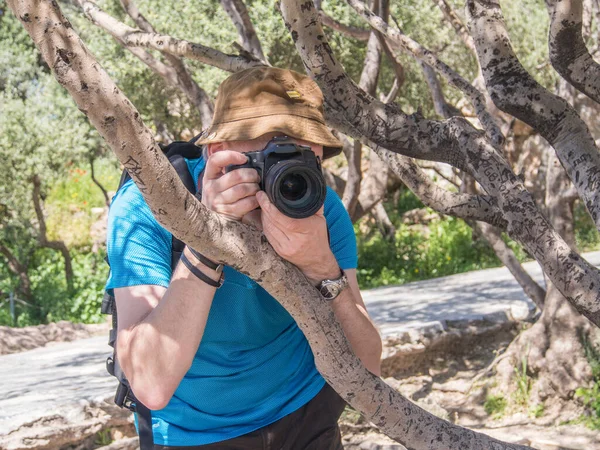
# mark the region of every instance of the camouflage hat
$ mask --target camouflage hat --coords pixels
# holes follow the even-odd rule
[[[317,84],[308,77],[294,71],[268,67],[256,67],[237,72],[223,81],[219,87],[216,99],[213,121],[210,127],[203,132],[195,144],[200,145],[211,143],[255,139],[270,132],[280,132],[292,137],[324,146],[324,159],[341,153],[342,144],[331,132],[325,122],[323,111],[323,95]]]

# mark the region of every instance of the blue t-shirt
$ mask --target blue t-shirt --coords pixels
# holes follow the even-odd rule
[[[208,444],[243,435],[274,422],[298,409],[312,399],[324,385],[324,380],[315,368],[312,352],[305,337],[287,311],[269,294],[253,280],[229,267],[224,267],[225,281],[215,294],[201,342],[191,366],[166,407],[151,412],[154,441],[157,445],[184,446]],[[106,289],[148,284],[167,287],[171,277],[171,234],[156,221],[136,185],[130,180],[115,195],[109,212],[107,241],[108,257],[111,269]],[[324,211],[330,234],[330,246],[341,268],[350,269],[357,267],[356,242],[351,221],[337,194],[328,187]],[[195,181],[204,167],[204,159],[186,161]]]

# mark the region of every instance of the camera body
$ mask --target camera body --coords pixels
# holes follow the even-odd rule
[[[287,136],[280,136],[272,139],[263,150],[244,153],[248,159],[247,163],[239,165],[230,165],[225,168],[226,172],[242,168],[252,168],[258,171],[260,178],[260,187],[267,195],[270,201],[284,214],[293,218],[305,218],[313,215],[320,209],[324,202],[326,193],[326,184],[322,172],[320,159],[309,147],[296,144]]]

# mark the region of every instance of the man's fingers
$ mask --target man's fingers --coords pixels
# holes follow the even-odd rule
[[[281,227],[288,228],[290,227],[295,219],[290,218],[279,211],[276,206],[272,204],[268,198],[267,194],[263,191],[259,191],[256,195],[259,204],[261,208],[271,221]]]
[[[236,217],[238,220],[251,211],[258,208],[258,203],[255,196],[253,195],[248,197],[243,198],[233,203],[229,204],[219,204],[215,211],[222,214],[226,215],[230,217]]]
[[[223,150],[214,153],[208,158],[204,172],[205,179],[212,180],[220,177],[223,173],[223,169],[230,164],[240,165],[246,163],[248,160],[246,156],[242,153],[228,150]]]
[[[226,190],[221,192],[217,197],[220,203],[227,204],[231,204],[236,202],[246,197],[253,196],[261,189],[257,183],[241,183],[234,186]]]
[[[223,175],[212,182],[214,191],[219,192],[223,192],[237,185],[247,183],[253,183],[257,185],[260,181],[260,177],[255,169],[247,168],[243,168],[241,169],[237,169]]]

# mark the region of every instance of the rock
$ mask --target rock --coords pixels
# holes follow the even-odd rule
[[[94,324],[90,325],[82,324],[76,324],[65,321],[43,325],[18,328],[0,326],[0,355],[9,354],[33,349],[47,345],[49,343],[64,342],[68,342],[101,334],[108,333],[109,328],[108,324]]]

